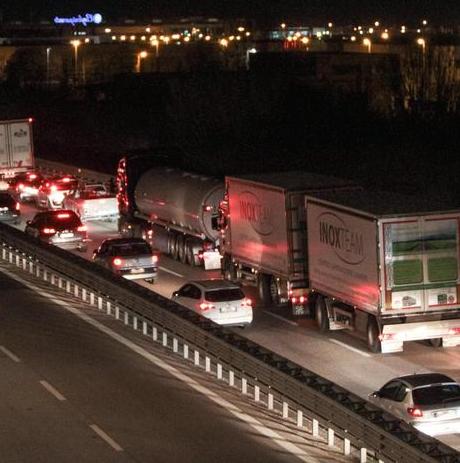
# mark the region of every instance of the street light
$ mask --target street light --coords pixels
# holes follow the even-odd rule
[[[81,44],[80,40],[72,40],[70,43],[73,45],[74,49],[74,78],[75,82],[77,81],[78,67],[78,48]]]
[[[146,58],[148,55],[149,54],[145,51],[142,51],[137,54],[136,71],[136,73],[140,73],[141,67],[141,60]]]
[[[369,38],[364,38],[363,40],[363,44],[365,47],[366,45],[368,49],[368,53],[371,53],[372,42],[371,41]]]
[[[422,47],[423,56],[424,54],[425,56],[426,43],[425,39],[420,37],[420,38],[417,39],[417,44]]]

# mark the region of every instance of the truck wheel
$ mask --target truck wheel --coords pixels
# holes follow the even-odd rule
[[[429,339],[428,342],[430,346],[436,348],[440,348],[443,346],[443,342],[442,338],[431,338],[433,339]]]
[[[173,257],[175,260],[180,260],[181,253],[181,249],[183,249],[184,244],[184,240],[183,235],[179,234],[177,236],[176,234],[175,246],[174,250]]]
[[[171,232],[169,232],[168,237],[167,250],[168,248],[168,255],[172,257],[174,255],[175,245],[176,234]]]
[[[264,306],[270,306],[272,303],[270,288],[270,284],[271,276],[267,274],[261,273],[260,272],[258,279],[258,287],[259,297],[261,300]]]
[[[269,287],[270,289],[270,296],[272,304],[276,306],[280,305],[280,298],[279,285],[277,280],[274,276],[270,276],[270,283]]]
[[[186,263],[191,266],[194,267],[196,264],[194,252],[192,243],[186,243]]]
[[[182,238],[182,241],[179,247],[178,252],[178,257],[180,262],[184,264],[186,264],[187,260],[187,249],[188,245],[185,238]]]
[[[374,316],[368,316],[367,333],[367,342],[369,350],[374,353],[381,353],[381,342],[379,337],[380,331],[379,333],[379,328],[376,320]]]
[[[315,315],[316,323],[319,329],[319,331],[323,333],[329,331],[329,320],[325,302],[323,296],[319,296],[316,298],[315,309]]]

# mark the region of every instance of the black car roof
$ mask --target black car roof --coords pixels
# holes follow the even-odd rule
[[[456,381],[446,375],[437,373],[426,373],[422,374],[407,375],[397,378],[407,383],[412,387],[427,386],[425,385],[444,383],[455,383]]]

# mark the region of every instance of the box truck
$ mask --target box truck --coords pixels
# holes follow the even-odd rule
[[[8,120],[0,121],[0,178],[5,179],[12,178],[18,174],[35,169],[35,163],[32,128],[32,118],[28,119],[14,120]]]
[[[444,210],[443,205],[419,198],[387,193],[350,191],[346,192],[325,192],[305,197],[308,265],[309,299],[320,331],[348,329],[355,331],[366,338],[370,351],[383,353],[401,351],[405,341],[426,340],[436,346],[455,346],[460,344],[460,315],[459,234],[460,210]]]
[[[230,176],[226,178],[226,192],[220,208],[219,226],[222,236],[220,249],[222,256],[222,269],[224,278],[246,284],[256,286],[262,303],[267,306],[289,304],[297,315],[305,313],[308,303],[308,289],[306,245],[305,206],[305,194],[324,191],[343,191],[359,188],[350,181],[307,172],[289,172],[267,173],[241,176]]]

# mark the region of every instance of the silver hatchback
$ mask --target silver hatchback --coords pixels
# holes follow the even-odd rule
[[[460,432],[460,384],[446,375],[435,373],[420,374],[403,376],[393,379],[387,383],[379,390],[369,395],[369,400],[395,416],[407,422],[426,434],[433,436]]]

